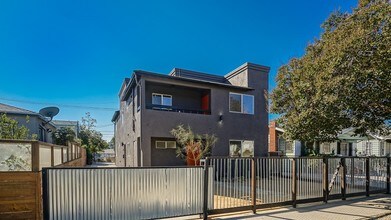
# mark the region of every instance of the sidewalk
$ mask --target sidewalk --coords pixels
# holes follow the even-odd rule
[[[264,220],[275,219],[303,219],[314,220],[312,219],[321,220],[332,220],[367,219],[391,219],[391,196],[382,194],[376,196],[355,198],[351,198],[345,201],[337,200],[331,201],[327,204],[319,203],[300,205],[297,208],[287,207],[270,210],[258,210],[256,215],[250,212],[241,213],[237,213],[229,215],[228,214],[216,216],[210,216],[210,219],[260,219]]]

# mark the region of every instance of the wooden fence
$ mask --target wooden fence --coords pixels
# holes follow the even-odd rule
[[[86,154],[85,149],[73,144],[66,146],[61,146],[37,141],[17,140],[0,140],[0,219],[42,219],[42,195],[41,172],[42,167],[56,167],[79,166],[85,166],[86,162]]]

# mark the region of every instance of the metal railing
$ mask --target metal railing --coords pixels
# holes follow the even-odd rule
[[[213,187],[205,188],[205,196],[212,192],[214,200],[213,210],[209,208],[204,210],[204,220],[207,215],[237,211],[250,210],[254,212],[259,208],[274,207],[284,205],[292,205],[296,208],[296,204],[321,201],[326,202],[332,199],[346,199],[347,197],[367,195],[378,193],[390,193],[390,157],[299,157],[295,158],[277,157],[257,157],[251,158],[229,157],[210,157],[205,160],[205,167],[213,167]]]
[[[146,107],[146,109],[149,109],[163,111],[177,112],[182,113],[202,114],[209,115],[211,114],[211,111],[209,110],[196,109],[182,108],[173,106],[159,105],[147,104]]]

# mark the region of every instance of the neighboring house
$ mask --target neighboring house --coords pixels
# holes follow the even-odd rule
[[[52,122],[57,128],[58,129],[63,127],[66,128],[71,128],[75,133],[77,139],[79,137],[80,127],[79,121],[61,120],[53,120]]]
[[[390,156],[391,152],[391,138],[390,136],[386,137],[373,136],[377,139],[374,139],[362,141],[357,143],[357,155],[364,156]]]
[[[391,136],[380,136],[369,134],[366,137],[354,135],[354,128],[349,128],[341,131],[341,132],[338,136],[339,140],[334,142],[328,143],[321,143],[319,147],[319,152],[322,154],[333,154],[344,156],[385,156],[391,153]]]
[[[283,132],[284,134],[284,129],[280,128],[277,124],[276,121],[271,121],[269,125],[269,139],[268,137],[269,155],[272,156],[286,156],[290,157],[301,156],[301,142],[296,140],[292,141],[285,140],[282,136]]]
[[[37,135],[38,140],[45,142],[52,143],[52,134],[56,129],[55,125],[51,122],[48,123],[46,118],[38,113],[28,110],[0,103],[0,114],[5,113],[8,117],[18,121],[19,125],[23,125],[27,127],[30,131],[30,135]],[[26,119],[28,115],[29,120]]]
[[[214,75],[176,68],[166,75],[137,70],[133,74],[131,79],[126,78],[121,87],[119,95],[120,103],[120,109],[114,113],[112,120],[115,124],[115,141],[116,165],[121,166],[171,166],[184,165],[184,161],[175,155],[176,141],[169,132],[179,124],[189,125],[196,134],[214,134],[219,138],[212,151],[212,155],[227,156],[267,156],[267,142],[268,124],[267,101],[265,95],[268,90],[268,79],[269,67],[250,63],[246,63],[224,76]]]

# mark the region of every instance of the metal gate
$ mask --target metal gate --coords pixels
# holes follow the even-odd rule
[[[201,167],[170,167],[168,168],[47,168],[42,170],[43,186],[43,197],[44,219],[150,219],[188,215],[199,214],[203,213],[204,177],[204,169]],[[213,205],[212,201],[208,204]]]

